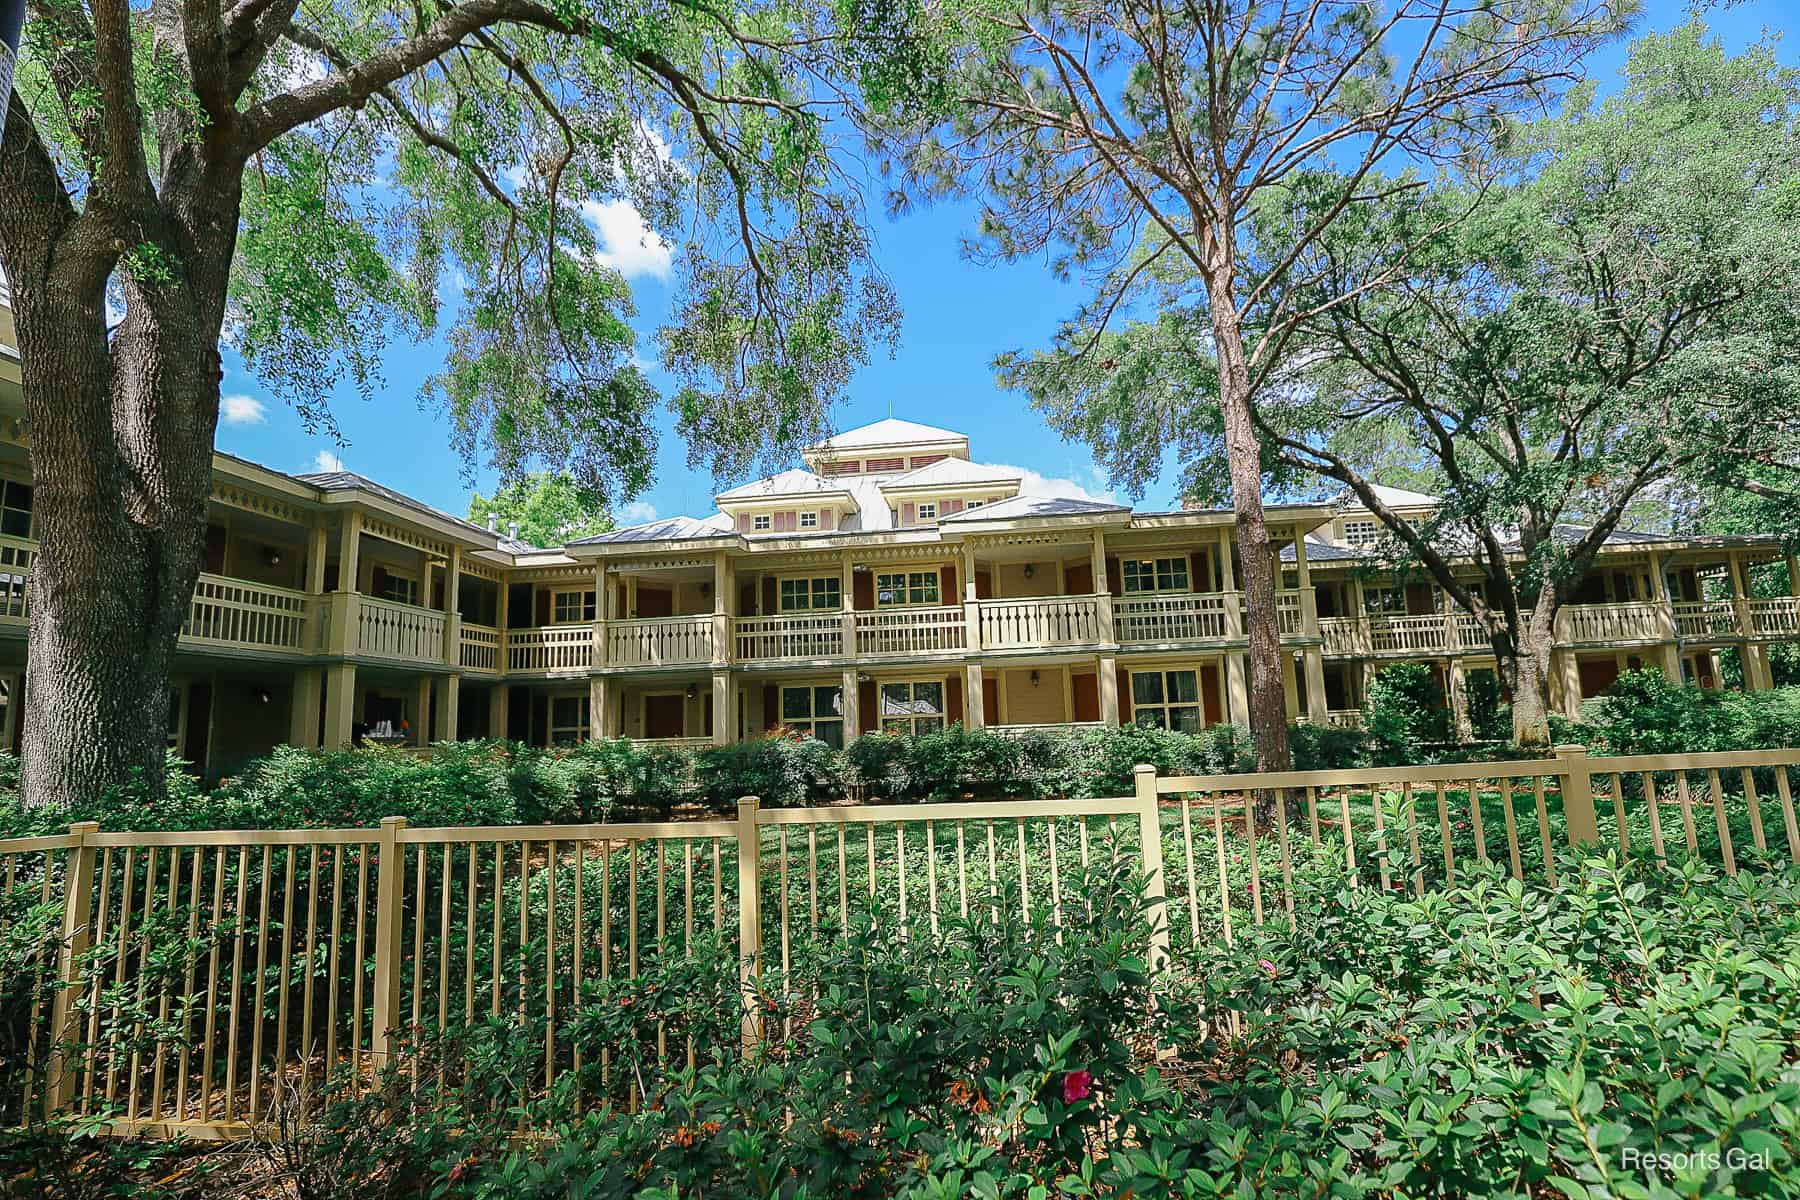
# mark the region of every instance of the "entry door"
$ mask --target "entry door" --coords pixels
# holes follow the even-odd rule
[[[684,711],[685,707],[684,697],[678,694],[646,696],[644,700],[645,726],[645,738],[678,738],[685,735]]]

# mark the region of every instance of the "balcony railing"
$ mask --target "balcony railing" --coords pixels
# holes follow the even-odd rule
[[[1122,643],[1165,643],[1224,639],[1232,633],[1239,604],[1238,593],[1198,593],[1124,598],[1114,601],[1118,639]]]
[[[1425,615],[1369,618],[1369,643],[1371,651],[1378,654],[1411,653],[1442,653],[1452,647],[1451,624],[1442,613]]]
[[[1693,602],[1676,602],[1673,606],[1674,621],[1680,637],[1691,640],[1734,636],[1738,631],[1736,603],[1728,599]]]
[[[1102,640],[1100,598],[1094,596],[979,601],[980,645],[985,649],[1026,649],[1055,646],[1096,644]]]
[[[754,617],[743,617],[735,619],[733,633],[734,656],[740,661],[805,660],[840,657],[845,654],[843,614],[834,612],[825,614]]]
[[[1299,637],[1303,632],[1305,625],[1304,610],[1301,593],[1294,591],[1277,591],[1275,598],[1279,636],[1283,638]]]
[[[37,550],[35,543],[16,538],[0,536],[0,620],[23,621],[28,619],[28,598],[27,585]]]
[[[714,658],[714,624],[712,615],[686,615],[676,617],[636,619],[609,622],[605,627],[605,662],[610,666],[639,667],[708,663]]]
[[[1670,631],[1667,610],[1658,602],[1635,601],[1604,604],[1568,605],[1559,612],[1556,633],[1558,642],[1566,644],[1611,644],[1636,641],[1655,641],[1665,639]]]
[[[968,645],[964,609],[956,606],[936,606],[932,607],[881,609],[855,612],[854,619],[856,653],[863,655],[893,655],[938,653],[965,649]]]
[[[503,641],[502,632],[494,627],[465,622],[460,626],[459,641],[459,665],[466,670],[485,672],[498,672],[500,668],[500,657]]]
[[[594,625],[582,623],[509,630],[505,637],[507,668],[508,672],[585,672],[594,665]]]
[[[357,618],[353,649],[359,655],[415,662],[442,663],[444,656],[444,635],[446,616],[444,612],[361,595],[356,606]]]
[[[1791,638],[1800,639],[1800,598],[1789,596],[1775,598],[1751,599],[1748,603],[1752,635],[1762,637]]]
[[[315,609],[314,598],[298,591],[207,574],[199,576],[181,637],[213,646],[309,653],[317,648],[316,623],[309,618]]]

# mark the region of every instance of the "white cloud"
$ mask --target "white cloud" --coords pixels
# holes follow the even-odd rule
[[[618,519],[627,526],[648,523],[657,519],[658,511],[654,505],[646,501],[639,500],[625,504],[617,512]]]
[[[220,417],[224,423],[232,425],[247,425],[264,423],[266,419],[266,407],[260,399],[244,394],[229,394],[221,397],[220,408]]]
[[[311,470],[319,472],[339,472],[347,469],[343,460],[336,454],[328,450],[319,450],[316,455],[311,465]]]
[[[1115,493],[1107,487],[1101,474],[1097,469],[1091,468],[1086,472],[1087,483],[1071,477],[1048,477],[1037,471],[1022,467],[1005,464],[994,464],[1000,469],[1017,472],[1021,477],[1020,495],[1070,498],[1099,503],[1121,503]]]
[[[587,201],[581,207],[582,214],[596,229],[601,245],[594,257],[600,264],[615,268],[628,278],[647,275],[663,280],[669,279],[672,266],[672,251],[658,234],[650,229],[637,209],[628,200],[616,199],[602,203]]]

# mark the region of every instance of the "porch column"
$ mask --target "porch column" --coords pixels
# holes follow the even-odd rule
[[[589,740],[601,740],[611,737],[613,691],[610,677],[601,675],[589,676],[589,703],[590,707]]]
[[[442,661],[454,668],[460,666],[460,634],[461,618],[459,610],[460,580],[462,560],[462,550],[460,546],[452,546],[446,565],[445,598],[445,620],[442,655]],[[454,724],[448,737],[454,738]]]
[[[298,748],[313,749],[318,747],[320,740],[320,704],[323,681],[321,667],[304,667],[295,671],[293,679],[289,738],[289,744]]]
[[[595,567],[596,612],[593,660],[596,666],[606,666],[609,661],[609,649],[607,625],[611,617],[605,564],[602,560]]]
[[[1552,707],[1571,720],[1579,718],[1582,698],[1578,662],[1574,651],[1557,649],[1552,651],[1551,663]]]
[[[357,511],[345,511],[340,532],[338,587],[332,597],[332,615],[328,643],[324,648],[328,654],[343,655],[351,653],[357,644],[357,630],[359,622],[358,562],[362,517]]]
[[[731,672],[727,669],[715,669],[712,673],[712,740],[715,745],[726,745],[735,740],[736,730],[735,707],[735,692]]]
[[[965,643],[968,650],[978,652],[981,648],[980,615],[977,596],[975,547],[966,538],[962,545],[962,571],[965,632]]]
[[[854,565],[852,556],[847,552],[842,555],[840,571],[841,636],[845,657],[853,658],[857,655],[856,616],[854,605]]]
[[[420,678],[417,689],[414,731],[418,745],[422,747],[430,744],[433,719],[432,700],[434,688],[434,680],[432,676],[426,675]]]
[[[1100,655],[1097,659],[1097,687],[1100,718],[1107,727],[1115,729],[1120,726],[1120,709],[1118,691],[1117,659],[1110,655]],[[1075,716],[1071,710],[1071,719]]]
[[[1743,565],[1741,553],[1734,551],[1727,556],[1732,583],[1736,626],[1738,634],[1747,639],[1753,632],[1749,602],[1750,592],[1747,575]],[[1746,683],[1748,680],[1748,669],[1746,668]]]
[[[444,677],[442,690],[433,712],[433,728],[432,741],[454,741],[457,737],[460,697],[460,675],[452,674]]]
[[[1241,651],[1230,651],[1223,656],[1224,660],[1227,707],[1227,718],[1230,722],[1249,727],[1249,708],[1246,654]]]
[[[1105,571],[1105,537],[1103,529],[1094,529],[1092,536],[1090,555],[1090,571],[1093,577],[1093,589],[1097,611],[1098,639],[1102,644],[1115,645],[1118,641],[1114,608]]]
[[[306,590],[312,595],[322,595],[324,590],[328,541],[327,532],[323,524],[315,522],[309,529]]]
[[[841,702],[843,710],[844,738],[846,744],[864,732],[860,727],[859,682],[857,669],[848,666],[841,674]]]
[[[1674,618],[1672,600],[1668,592],[1665,563],[1660,553],[1649,553],[1650,597],[1656,605],[1659,642],[1655,649],[1656,662],[1668,681],[1678,685],[1683,682],[1678,633]]]
[[[1750,691],[1772,690],[1773,686],[1772,673],[1769,661],[1767,647],[1760,643],[1746,642],[1741,649],[1744,689]]]
[[[712,662],[715,668],[725,666],[730,660],[730,624],[728,596],[732,586],[732,573],[726,551],[715,552],[713,567]],[[719,716],[718,678],[719,672],[715,669],[715,742]]]
[[[1447,673],[1449,699],[1454,719],[1455,734],[1460,741],[1469,741],[1473,739],[1472,721],[1469,707],[1466,669],[1462,657],[1453,657],[1447,661]]]
[[[1785,558],[1789,579],[1789,594],[1800,599],[1800,557],[1789,551]]]
[[[508,736],[507,722],[509,691],[509,684],[497,683],[489,689],[488,737],[505,740]]]
[[[966,729],[975,730],[984,728],[986,724],[985,703],[983,680],[983,666],[978,662],[968,662],[964,669],[964,722]]]
[[[337,663],[324,670],[325,698],[325,727],[323,735],[325,749],[332,750],[348,748],[352,741],[352,726],[355,719],[356,681],[356,666],[351,663]]]
[[[1299,703],[1295,654],[1283,653],[1281,657],[1282,681],[1287,719],[1291,724],[1299,718]]]
[[[1301,651],[1305,675],[1308,718],[1315,724],[1324,725],[1328,713],[1323,666],[1322,647],[1318,645],[1308,645]]]
[[[1320,633],[1316,605],[1316,597],[1311,583],[1303,531],[1296,525],[1294,532],[1294,541],[1296,552],[1297,582],[1301,609],[1301,634],[1307,638],[1319,638]]]

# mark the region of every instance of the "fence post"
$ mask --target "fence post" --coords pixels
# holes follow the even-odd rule
[[[57,990],[53,998],[49,1031],[50,1055],[46,1072],[45,1109],[47,1117],[68,1109],[73,1101],[79,1056],[67,1050],[77,1041],[79,1018],[75,1010],[82,960],[91,946],[91,934],[96,848],[88,842],[88,836],[99,832],[99,823],[90,821],[71,824],[69,832],[76,840],[68,852],[65,871],[63,912],[57,960]]]
[[[740,966],[740,987],[743,1009],[741,1033],[743,1055],[750,1057],[760,1039],[761,1023],[757,996],[753,985],[760,968],[761,932],[760,909],[760,835],[757,819],[760,802],[758,797],[750,796],[739,800],[737,829],[738,851]]]
[[[1140,764],[1133,769],[1148,913],[1151,924],[1151,967],[1158,970],[1167,963],[1170,949],[1170,932],[1168,926],[1156,771],[1152,765]]]
[[[1587,747],[1580,745],[1558,745],[1554,750],[1563,779],[1562,793],[1567,837],[1572,848],[1599,844],[1598,823],[1592,795],[1591,773]]]
[[[402,974],[400,957],[403,934],[404,867],[399,837],[408,824],[404,817],[387,817],[382,820],[378,848],[375,926],[375,961],[371,1031],[371,1065],[378,1073],[391,1058],[394,1031],[399,1028]]]

